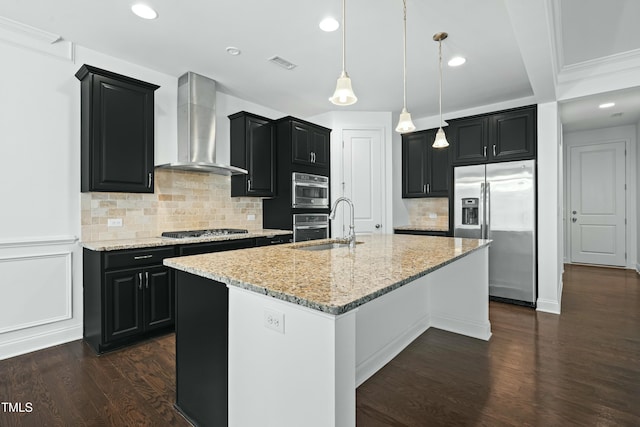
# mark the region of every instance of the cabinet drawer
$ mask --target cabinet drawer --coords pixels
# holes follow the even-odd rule
[[[132,267],[153,264],[161,264],[163,259],[175,256],[175,251],[173,246],[169,247],[137,249],[133,250],[127,250],[108,252],[104,254],[104,268],[109,269],[125,267]]]

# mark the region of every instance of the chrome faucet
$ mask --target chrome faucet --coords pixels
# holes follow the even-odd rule
[[[347,236],[342,238],[349,242],[350,248],[355,248],[356,240],[355,232],[354,215],[354,207],[353,203],[349,198],[343,197],[339,197],[333,204],[329,218],[333,221],[335,219],[337,207],[340,202],[346,202],[350,207],[350,212],[351,216],[349,228],[349,232]]]

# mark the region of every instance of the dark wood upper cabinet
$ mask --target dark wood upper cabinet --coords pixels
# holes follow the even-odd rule
[[[536,105],[479,116],[450,120],[447,130],[447,136],[451,145],[452,155],[452,164],[457,165],[464,165],[516,160],[534,159],[536,155],[536,128],[537,124]]]
[[[83,65],[75,75],[81,82],[81,192],[95,191],[145,193],[153,193],[154,165],[154,92],[159,86],[87,65]]]
[[[242,196],[271,197],[275,196],[275,176],[276,172],[275,153],[275,127],[272,120],[246,112],[240,112],[230,116],[231,165],[248,170],[248,175],[232,175],[231,180],[231,196]]]
[[[496,161],[507,160],[522,160],[535,158],[536,152],[537,121],[535,108],[527,108],[529,109],[518,110],[495,114],[491,118],[490,135],[489,137],[492,144],[491,151],[491,158]]]
[[[292,119],[290,124],[291,128],[292,163],[315,167],[323,169],[328,169],[330,160],[329,158],[330,130],[319,126],[297,120]]]
[[[449,148],[433,148],[432,146],[437,129],[431,129],[402,135],[402,198],[434,197],[449,197],[451,170],[449,159]]]

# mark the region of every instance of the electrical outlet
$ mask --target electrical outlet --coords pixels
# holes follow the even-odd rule
[[[429,213],[429,218],[431,219],[435,219],[439,216],[435,213]]]
[[[109,219],[108,220],[108,227],[122,227],[123,223],[123,222],[122,218],[111,218]]]
[[[255,221],[256,217],[255,214],[248,214],[247,216],[247,220],[250,221]]]
[[[264,321],[264,326],[267,328],[272,329],[283,334],[284,334],[284,313],[265,308],[263,313]]]

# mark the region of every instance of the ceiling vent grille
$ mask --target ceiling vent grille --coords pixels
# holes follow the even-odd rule
[[[298,66],[278,56],[274,56],[270,58],[267,59],[271,62],[279,66],[288,70],[291,70]]]

